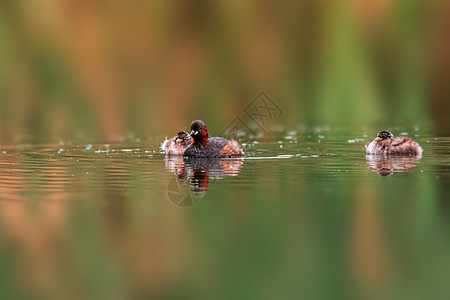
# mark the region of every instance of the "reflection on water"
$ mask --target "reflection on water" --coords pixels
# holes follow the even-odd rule
[[[183,207],[188,207],[197,203],[199,199],[203,197],[208,189],[210,179],[221,179],[227,176],[237,176],[244,162],[243,158],[226,159],[216,158],[184,158],[181,156],[172,157],[166,157],[165,162],[166,169],[174,173],[177,180],[171,179],[168,186],[168,197],[176,206]],[[189,190],[182,187],[186,185],[186,178],[189,182]]]
[[[410,156],[376,155],[365,155],[367,164],[376,172],[382,176],[389,176],[396,172],[407,172],[411,168],[415,167],[416,165],[423,156]]]
[[[246,159],[184,159],[180,157],[166,159],[159,149],[160,138],[141,142],[131,141],[112,144],[69,144],[0,146],[0,293],[4,299],[163,299],[209,299],[220,291],[225,299],[297,298],[314,299],[357,299],[426,298],[432,293],[437,296],[450,294],[450,287],[445,283],[450,276],[450,209],[448,198],[450,191],[450,139],[421,134],[417,139],[425,150],[422,159],[393,157],[365,157],[363,147],[372,130],[348,132],[324,128],[320,130],[281,132],[270,132],[255,143],[245,145]]]

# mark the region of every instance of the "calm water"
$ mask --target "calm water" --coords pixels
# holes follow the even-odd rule
[[[366,141],[373,138],[377,131],[320,129],[268,133],[266,138],[245,144],[247,159],[199,160],[165,159],[158,147],[164,137],[155,137],[150,140],[130,140],[120,143],[62,142],[58,144],[4,145],[0,146],[0,248],[1,252],[0,291],[4,298],[61,299],[136,299],[147,298],[222,299],[375,298],[382,299],[393,298],[410,299],[439,298],[450,293],[450,138],[412,130],[404,132],[419,142],[424,150],[423,158],[366,158],[362,149]]]

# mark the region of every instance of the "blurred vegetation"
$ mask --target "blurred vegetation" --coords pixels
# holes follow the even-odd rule
[[[199,0],[176,3],[168,1],[21,1],[0,2],[0,129],[4,137],[24,133],[39,136],[56,137],[80,134],[112,138],[120,137],[131,131],[146,137],[162,131],[165,135],[187,127],[192,119],[202,118],[216,130],[223,128],[261,89],[266,91],[287,111],[282,121],[289,126],[304,123],[390,126],[394,124],[432,124],[439,134],[449,132],[450,92],[450,45],[448,36],[450,4],[446,1],[372,0],[363,1],[351,0],[334,1],[314,0],[276,2],[272,1],[209,1]]]
[[[0,141],[3,145],[0,160],[0,294],[7,299],[127,299],[131,298],[254,299],[290,298],[294,295],[310,298],[409,298],[448,295],[449,257],[448,142],[431,138],[450,133],[450,0],[368,0],[238,1],[220,0],[164,1],[18,0],[0,2]],[[281,122],[288,130],[301,124],[377,128],[413,128],[431,125],[432,132],[416,130],[427,152],[420,165],[406,173],[383,178],[369,170],[361,153],[362,142],[349,144],[356,135],[340,136],[332,131],[318,148],[273,148],[289,155],[311,150],[317,159],[267,160],[247,160],[239,177],[211,181],[208,192],[197,207],[190,210],[176,209],[167,199],[167,181],[171,178],[158,155],[159,138],[187,128],[192,119],[203,118],[214,135],[237,116],[261,89],[265,91],[285,110]],[[95,139],[120,139],[131,134],[140,137],[155,138],[151,154],[118,151],[99,154],[89,145],[77,155],[66,153],[69,143],[50,147],[6,146],[2,143],[18,141],[21,136],[32,136],[38,141],[84,138]],[[339,148],[329,149],[339,137]],[[438,144],[433,151],[428,139]]]

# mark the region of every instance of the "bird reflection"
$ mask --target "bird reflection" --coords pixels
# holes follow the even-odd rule
[[[396,172],[407,172],[411,168],[415,167],[417,163],[421,158],[421,156],[396,156],[374,155],[366,155],[366,164],[370,167],[381,176],[389,176]]]
[[[189,191],[192,197],[196,199],[202,198],[208,189],[210,179],[221,179],[227,176],[237,176],[244,162],[242,158],[227,159],[213,158],[184,158],[180,156],[170,157],[165,159],[165,166],[167,170],[176,174],[176,178],[178,181],[176,185],[176,191],[172,191],[169,184],[169,193],[178,194],[182,193],[182,190],[180,180],[188,179]],[[186,197],[176,198],[186,200]]]

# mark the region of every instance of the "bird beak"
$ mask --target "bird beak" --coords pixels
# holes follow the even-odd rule
[[[197,135],[198,133],[198,131],[191,130],[190,135],[193,136]]]

